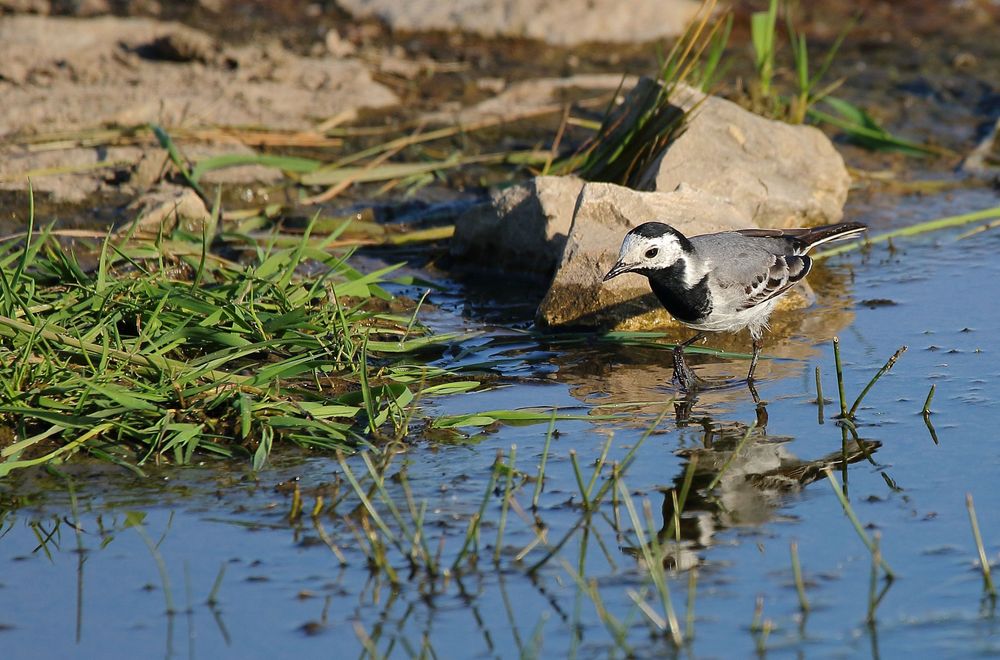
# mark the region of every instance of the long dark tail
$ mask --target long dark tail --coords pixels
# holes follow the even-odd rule
[[[827,242],[844,239],[861,233],[867,230],[867,226],[860,223],[847,222],[807,228],[781,229],[749,229],[739,230],[738,233],[753,237],[784,238],[792,240],[798,248],[797,252],[804,253],[814,247]]]
[[[808,249],[830,241],[845,239],[857,235],[866,231],[868,226],[860,223],[839,223],[835,224],[817,227],[807,229],[805,234],[796,238],[806,244]]]

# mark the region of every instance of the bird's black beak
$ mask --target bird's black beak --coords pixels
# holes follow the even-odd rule
[[[630,271],[630,267],[622,262],[619,262],[615,264],[613,268],[603,277],[603,281],[605,282],[619,275]]]

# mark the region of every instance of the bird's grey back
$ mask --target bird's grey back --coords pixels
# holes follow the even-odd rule
[[[690,240],[698,257],[709,262],[713,274],[720,283],[743,283],[751,281],[761,273],[766,273],[773,264],[775,256],[787,256],[799,254],[794,242],[786,238],[747,237],[735,232],[722,232],[691,237]]]

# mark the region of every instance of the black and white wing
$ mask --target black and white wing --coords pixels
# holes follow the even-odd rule
[[[745,300],[738,306],[742,310],[749,309],[779,296],[806,276],[812,268],[812,260],[805,255],[811,248],[824,243],[860,234],[866,230],[866,226],[859,223],[840,223],[810,228],[778,229],[747,229],[735,231],[742,237],[752,239],[754,246],[768,253],[764,260],[757,260],[756,271],[744,286]]]
[[[738,306],[739,311],[746,310],[766,302],[780,295],[804,278],[810,271],[813,262],[808,256],[792,255],[781,255],[771,254],[770,265],[765,268],[760,268],[756,275],[744,285],[745,298]]]
[[[780,295],[803,279],[811,269],[812,260],[803,254],[807,248],[797,237],[783,235],[766,230],[751,230],[759,235],[740,232],[731,232],[699,236],[691,239],[697,250],[711,265],[711,275],[718,289],[718,293],[726,298],[726,305],[735,311],[744,311],[765,303]]]

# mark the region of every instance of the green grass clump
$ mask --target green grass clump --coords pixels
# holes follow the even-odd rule
[[[796,124],[802,124],[813,105],[829,96],[843,81],[839,80],[823,85],[823,81],[851,25],[841,33],[827,52],[819,66],[814,71],[810,65],[806,35],[795,28],[788,3],[781,0],[770,0],[767,10],[752,13],[750,27],[756,75],[749,88],[749,101],[752,109],[760,114]],[[791,52],[794,75],[794,92],[788,96],[780,95],[775,79],[779,66],[777,56],[779,43],[778,30],[778,17],[781,9],[785,11],[786,33]]]
[[[832,43],[817,66],[810,59],[807,35],[796,28],[792,16],[793,3],[783,0],[770,0],[767,9],[751,14],[750,30],[756,77],[750,81],[741,102],[751,110],[764,116],[794,124],[804,124],[807,119],[832,126],[843,131],[848,140],[870,150],[893,151],[912,156],[950,156],[949,150],[895,136],[884,128],[866,111],[845,100],[831,95],[844,83],[843,79],[825,80],[845,38],[858,20],[851,21]],[[781,42],[778,26],[780,13],[785,15],[785,37],[791,54],[786,66],[792,73],[790,84],[780,84],[778,73],[783,68],[778,56]]]
[[[714,83],[720,71],[720,64],[732,25],[732,19],[728,12],[713,18],[717,0],[706,0],[667,55],[663,57],[655,78],[644,79],[629,93],[621,106],[608,108],[594,136],[575,153],[556,164],[551,171],[556,174],[575,174],[587,180],[609,182],[636,187],[649,165],[655,161],[683,131],[687,113],[672,96],[679,86],[686,85],[706,89]]]
[[[109,238],[91,256],[92,268],[45,229],[23,242],[8,241],[0,246],[0,477],[18,468],[66,458],[78,451],[134,467],[151,460],[187,463],[198,455],[249,456],[260,469],[275,444],[284,441],[301,447],[343,451],[406,437],[418,397],[469,390],[479,385],[413,359],[414,354],[439,348],[455,336],[433,335],[416,320],[416,310],[390,295],[384,287],[395,266],[364,274],[348,264],[349,252],[335,253],[307,233],[292,247],[257,246],[240,264],[212,253],[206,242],[161,239],[144,244]]]

